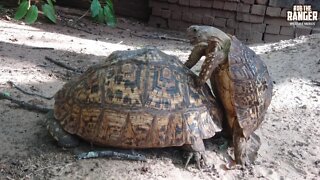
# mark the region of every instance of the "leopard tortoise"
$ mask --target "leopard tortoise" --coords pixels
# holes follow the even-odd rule
[[[218,106],[207,85],[197,89],[194,82],[197,76],[187,68],[174,56],[168,55],[155,48],[148,47],[137,50],[125,51],[115,51],[108,57],[104,63],[90,67],[87,71],[78,78],[67,83],[55,95],[54,111],[47,121],[49,131],[62,147],[72,147],[78,144],[76,136],[97,145],[132,149],[143,148],[156,148],[176,146],[183,146],[190,156],[194,155],[197,164],[202,157],[202,153],[205,149],[203,140],[214,136],[216,132],[221,131],[223,111]]]
[[[236,37],[226,34],[222,31],[216,28],[208,26],[198,26],[194,25],[189,27],[187,30],[188,37],[190,38],[191,44],[195,45],[185,65],[189,68],[193,67],[199,60],[203,56],[205,56],[204,64],[203,62],[197,83],[201,87],[210,77],[210,80],[213,91],[217,96],[217,100],[222,102],[228,122],[226,126],[233,140],[235,160],[236,164],[248,164],[252,163],[252,156],[257,155],[251,153],[248,149],[248,139],[255,139],[257,147],[255,152],[256,154],[260,146],[260,138],[254,132],[259,126],[263,120],[268,107],[271,101],[273,84],[268,72],[267,67],[263,61],[249,48],[240,42]]]

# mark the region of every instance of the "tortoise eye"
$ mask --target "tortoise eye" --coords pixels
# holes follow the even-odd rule
[[[195,29],[193,29],[193,32],[197,32],[197,30]]]

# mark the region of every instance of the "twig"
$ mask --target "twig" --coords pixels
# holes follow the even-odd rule
[[[54,50],[54,48],[48,47],[32,47],[32,49],[36,49],[45,50]]]
[[[37,111],[43,113],[47,113],[50,109],[48,108],[35,105],[27,103],[28,102],[21,101],[12,97],[8,96],[5,94],[1,92],[0,93],[0,99],[5,99],[9,100],[14,103],[18,105],[22,108],[30,110]]]
[[[29,92],[26,91],[21,88],[11,81],[7,81],[8,84],[12,87],[16,89],[25,94],[33,96],[37,96],[45,99],[51,100],[53,97],[54,96],[48,97],[42,95]]]
[[[75,72],[82,73],[84,72],[80,70],[78,70],[70,66],[58,61],[51,58],[47,56],[45,56],[45,59],[59,66]]]
[[[178,41],[185,42],[189,42],[189,40],[178,38],[173,37],[169,37],[162,35],[140,35],[133,33],[130,34],[137,37],[139,37],[149,39],[160,39],[169,40]]]
[[[87,15],[89,11],[89,8],[83,15],[78,18],[75,22],[77,22]]]
[[[101,151],[92,151],[78,154],[77,157],[79,159],[97,158],[98,157],[112,157],[129,160],[144,161],[146,161],[146,157],[144,155],[138,154],[130,154],[113,151],[105,150]]]

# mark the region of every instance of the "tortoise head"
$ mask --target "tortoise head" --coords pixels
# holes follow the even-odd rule
[[[187,30],[187,35],[189,39],[191,44],[194,45],[203,42],[214,42],[218,45],[216,46],[222,47],[226,42],[230,42],[231,37],[219,29],[211,26],[203,26],[191,25]]]

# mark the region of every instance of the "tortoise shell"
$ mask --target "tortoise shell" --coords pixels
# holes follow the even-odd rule
[[[268,107],[271,101],[273,84],[268,72],[267,67],[265,64],[255,52],[240,42],[235,36],[231,37],[231,42],[227,61],[219,66],[213,73],[215,74],[210,78],[215,80],[216,88],[221,99],[227,114],[230,128],[234,126],[234,122],[236,119],[243,130],[244,137],[249,137],[259,126],[263,120]]]
[[[55,97],[54,112],[54,117],[68,133],[77,135],[85,140],[98,145],[126,148],[146,148],[176,146],[194,143],[197,138],[205,139],[213,137],[217,131],[221,131],[222,111],[218,106],[207,85],[197,89],[195,83],[196,75],[182,64],[175,56],[168,55],[154,48],[145,48],[140,50],[124,51],[115,51],[101,64],[90,67],[86,72],[76,79],[65,84]]]

